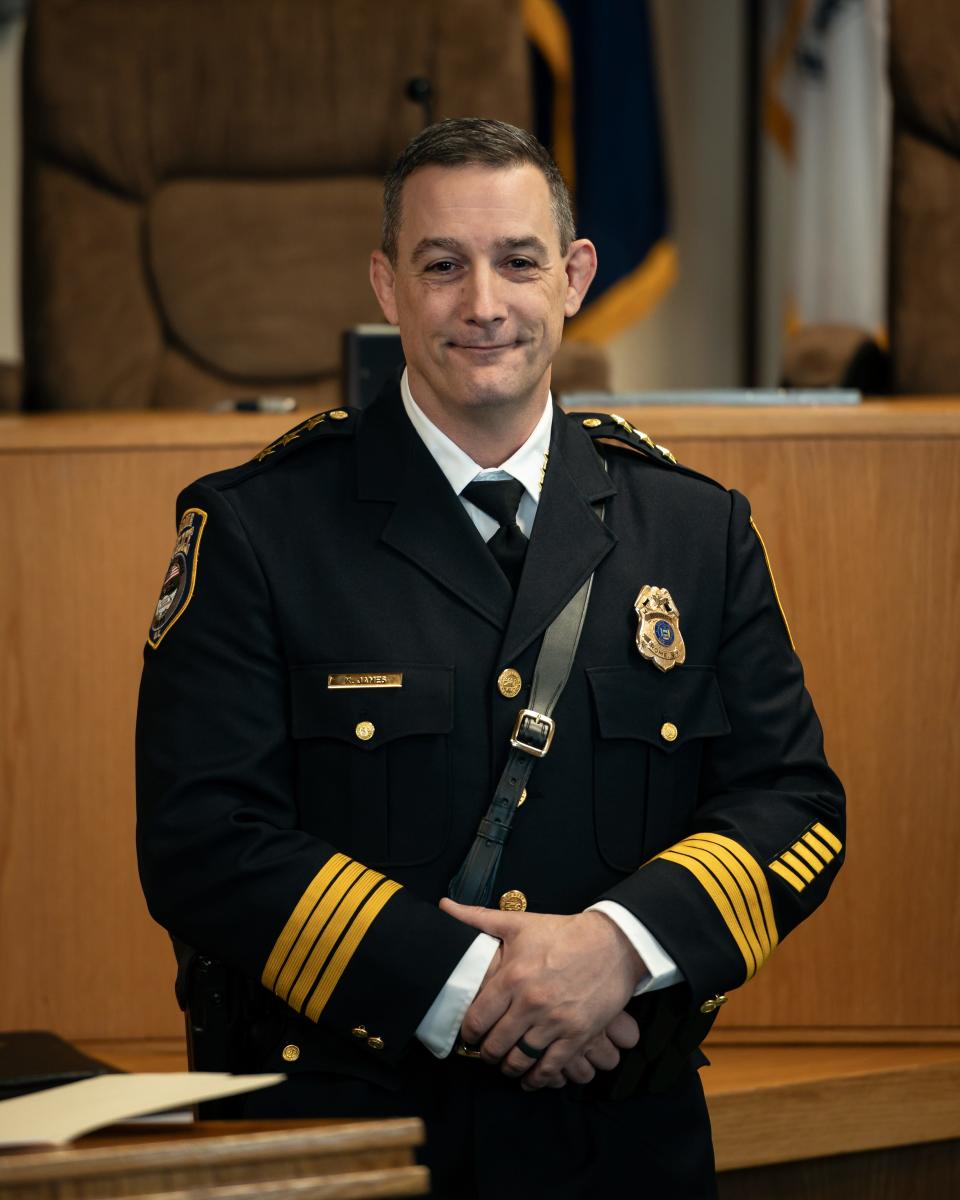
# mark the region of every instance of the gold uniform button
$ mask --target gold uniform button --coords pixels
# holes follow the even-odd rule
[[[373,723],[368,721],[360,721],[355,728],[355,734],[358,739],[362,741],[369,741],[375,735],[375,727]]]
[[[518,671],[512,668],[507,668],[500,673],[497,680],[497,686],[501,696],[507,699],[511,699],[517,696],[521,690],[522,686],[522,679]]]
[[[602,422],[599,418],[585,418],[582,423],[585,428],[595,428],[601,426]]]
[[[332,411],[328,414],[330,419],[340,421],[338,420],[348,419],[349,415],[346,411],[338,409]]]
[[[352,1035],[355,1037],[364,1039],[368,1037],[368,1030],[362,1025],[358,1025],[351,1030]]]
[[[367,1042],[368,1047],[374,1050],[382,1050],[385,1044],[382,1038],[375,1036],[368,1037]]]
[[[719,994],[704,1001],[700,1007],[700,1012],[705,1015],[711,1014],[724,1005],[727,1001],[727,996],[724,994]]]
[[[660,734],[665,741],[672,743],[678,738],[678,730],[675,724],[671,722],[666,722],[661,725]]]
[[[288,1044],[283,1047],[282,1052],[282,1057],[285,1062],[294,1062],[298,1060],[301,1052],[299,1047],[294,1044]]]
[[[523,912],[527,910],[528,904],[527,899],[523,892],[518,890],[512,889],[502,894],[499,900],[499,908],[501,911],[514,912]]]

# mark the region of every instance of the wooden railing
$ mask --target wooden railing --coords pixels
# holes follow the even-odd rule
[[[788,940],[752,985],[731,995],[714,1040],[957,1041],[960,968],[955,878],[960,838],[958,701],[960,693],[960,400],[866,402],[856,409],[637,409],[623,414],[687,463],[748,494],[776,570],[779,588],[826,733],[827,752],[848,789],[849,860],[826,907]],[[0,670],[0,933],[6,986],[0,990],[0,1028],[47,1027],[73,1038],[178,1037],[181,1027],[171,988],[172,960],[165,936],[148,918],[137,883],[133,849],[133,728],[141,647],[174,536],[173,501],[179,489],[198,475],[245,459],[291,424],[288,417],[141,413],[0,417]]]

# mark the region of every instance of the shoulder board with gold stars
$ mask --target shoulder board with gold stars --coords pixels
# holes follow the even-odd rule
[[[667,447],[656,443],[647,433],[634,427],[630,422],[618,414],[568,412],[569,419],[581,425],[594,441],[598,449],[604,445],[637,453],[658,464],[711,483],[718,487],[723,487],[716,480],[678,463],[676,458]]]
[[[356,425],[358,410],[354,409],[335,408],[311,416],[266,446],[253,457],[251,463],[262,463],[270,461],[291,446],[299,447],[325,433],[335,433],[341,435],[352,433]]]

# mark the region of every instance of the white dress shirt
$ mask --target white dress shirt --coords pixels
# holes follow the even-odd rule
[[[533,527],[548,455],[553,415],[552,398],[548,395],[543,413],[527,441],[498,468],[481,468],[425,415],[413,398],[405,370],[401,382],[401,394],[407,416],[453,488],[484,540],[489,540],[499,528],[497,521],[461,495],[464,488],[473,480],[517,479],[525,488],[517,511],[517,525],[529,537]],[[416,1030],[416,1037],[437,1057],[447,1057],[455,1043],[464,1016],[475,996],[500,942],[481,931],[460,960]],[[633,995],[669,986],[683,978],[677,966],[645,926],[621,904],[604,899],[586,910],[602,912],[621,929],[640,957],[647,971]]]

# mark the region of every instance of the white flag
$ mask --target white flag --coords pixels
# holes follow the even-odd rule
[[[848,323],[879,333],[886,325],[886,240],[889,181],[890,103],[886,72],[887,0],[781,0],[777,8],[779,60],[768,74],[767,127],[793,165],[793,255],[789,306],[790,324]]]

